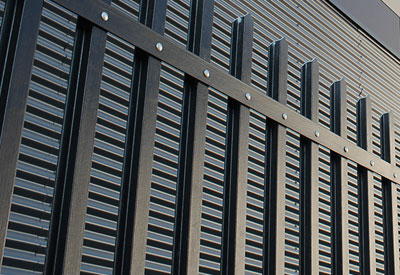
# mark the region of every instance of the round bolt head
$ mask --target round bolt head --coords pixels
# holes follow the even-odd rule
[[[346,145],[344,148],[344,152],[347,152],[345,153],[349,152],[349,149]]]
[[[282,117],[285,121],[288,117],[286,113],[283,113],[282,116]]]
[[[250,93],[246,93],[245,96],[245,97],[247,100],[251,100],[251,98],[252,98]]]
[[[315,131],[315,136],[317,137],[321,136],[320,135],[319,131]]]
[[[371,167],[372,166],[374,166],[374,161],[372,159],[370,162]]]
[[[395,171],[395,173],[393,173],[393,177],[396,178],[398,177],[398,175]]]
[[[109,17],[107,12],[103,11],[101,14],[101,17],[103,21],[108,21]]]
[[[160,53],[163,49],[163,44],[159,42],[157,43],[156,44],[156,48]]]
[[[209,70],[205,69],[203,72],[203,75],[207,78],[209,78],[210,74]]]

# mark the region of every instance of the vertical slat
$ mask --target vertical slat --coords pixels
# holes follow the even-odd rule
[[[228,105],[226,147],[224,185],[223,219],[222,236],[221,267],[221,274],[244,274],[246,213],[247,176],[249,123],[249,109],[232,99],[228,99]],[[251,79],[252,46],[253,36],[253,21],[249,13],[248,14],[235,20],[232,25],[230,71],[232,75],[246,83],[250,83]]]
[[[46,253],[45,274],[78,274],[80,270],[84,231],[89,188],[91,163],[93,151],[97,115],[106,39],[107,35],[105,31],[91,24],[79,16],[78,21],[68,89],[58,164],[57,168],[48,245]]]
[[[188,75],[185,75],[184,88],[183,111],[181,126],[181,131],[177,191],[175,213],[174,236],[172,267],[173,274],[198,274],[200,249],[200,231],[202,196],[202,187],[204,163],[208,94],[208,87],[202,83]],[[213,18],[214,0],[193,0],[191,4],[188,41],[187,49],[198,55],[206,60],[210,60],[211,48],[211,37]]]
[[[264,193],[264,208],[263,265],[263,274],[284,274],[285,219],[285,177],[286,163],[285,159],[286,153],[285,149],[286,139],[286,128],[273,121],[267,120],[267,142],[266,146],[267,150],[266,159]],[[268,95],[282,104],[286,104],[287,98],[287,77],[288,55],[288,46],[286,40],[282,39],[271,44],[269,48],[268,67]]]
[[[8,1],[7,6],[14,11],[12,14],[3,20],[12,20],[12,23],[8,22],[4,22],[4,24],[12,24],[10,36],[6,40],[5,27],[3,27],[1,37],[1,47],[7,49],[6,63],[0,66],[4,66],[1,77],[0,104],[2,110],[0,114],[0,178],[1,185],[0,200],[0,264],[2,261],[12,197],[22,131],[33,61],[40,21],[43,1],[39,0],[35,1]]]
[[[332,261],[331,274],[349,274],[349,265],[348,224],[348,194],[347,171],[347,160],[336,153],[331,151],[330,157],[331,173],[331,235]],[[346,137],[346,128],[347,118],[346,113],[347,109],[346,104],[346,83],[343,79],[333,83],[330,88],[330,106],[331,120],[330,127],[331,131],[342,137]]]
[[[119,211],[118,227],[114,268],[114,274],[144,274],[146,244],[149,210],[154,146],[159,88],[161,65],[160,61],[138,49],[135,49],[134,73],[130,100],[123,169],[123,175]],[[167,0],[142,0],[140,6],[139,21],[160,34],[164,34]]]
[[[360,274],[372,274],[376,273],[375,241],[374,202],[373,173],[366,168],[359,165],[357,166],[358,176],[358,193],[359,221],[360,265]],[[369,97],[360,99],[357,103],[357,142],[360,147],[372,153],[372,129],[371,102]]]
[[[390,179],[382,178],[383,223],[384,237],[384,252],[385,274],[400,274],[399,253],[398,223],[397,206],[397,188],[396,184],[391,182]],[[393,128],[393,117],[391,112],[382,115],[380,120],[381,136],[381,158],[393,165],[395,162],[395,144]]]
[[[6,2],[5,6],[3,22],[1,27],[0,40],[0,77],[1,75],[0,83],[0,87],[2,87],[0,90],[0,133],[3,126],[4,112],[5,112],[8,93],[8,87],[10,75],[9,71],[11,71],[13,63],[13,58],[15,53],[18,34],[18,27],[20,23],[19,17],[22,11],[22,7],[23,1],[11,0]]]
[[[319,258],[318,235],[319,230],[318,221],[318,165],[318,145],[305,137],[301,137],[300,140],[300,228],[300,274],[317,274],[319,271]],[[313,60],[304,64],[302,68],[301,77],[301,114],[318,124],[319,83],[319,66],[317,61]],[[318,132],[314,133],[318,136]]]

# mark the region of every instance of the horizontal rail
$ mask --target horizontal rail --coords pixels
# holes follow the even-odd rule
[[[363,149],[323,127],[265,95],[261,90],[246,84],[230,75],[209,62],[179,46],[171,40],[160,35],[123,13],[99,0],[53,0],[58,4],[83,17],[102,28],[125,40],[153,56],[173,66],[187,74],[216,89],[244,105],[257,111],[280,124],[297,132],[303,136],[360,165],[396,183],[400,183],[400,169],[393,165],[383,160],[378,156]],[[108,17],[106,21],[101,18],[101,12],[108,12]],[[156,43],[161,43],[163,47],[156,47]]]

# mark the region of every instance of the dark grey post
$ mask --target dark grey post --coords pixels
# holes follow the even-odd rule
[[[26,105],[27,100],[35,50],[40,21],[43,2],[42,0],[30,1],[15,0],[7,2],[1,33],[0,50],[2,61],[0,65],[1,80],[0,87],[0,179],[1,183],[0,202],[0,265],[2,261],[12,197],[17,164],[24,120]]]
[[[208,87],[202,83],[188,75],[185,75],[184,90],[183,109],[179,156],[179,161],[175,218],[172,269],[172,274],[197,274],[199,266],[202,196],[204,165],[207,113],[208,97]],[[211,39],[214,5],[214,0],[192,0],[191,5],[188,41],[187,49],[204,59],[209,61],[211,53]]]
[[[285,178],[286,162],[285,158],[286,154],[286,128],[276,122],[271,120],[267,120],[267,133],[266,137],[267,141],[266,147],[267,151],[266,156],[264,200],[264,207],[263,266],[263,274],[284,274],[285,246]],[[268,67],[268,89],[267,94],[275,100],[282,104],[286,105],[287,97],[287,76],[288,54],[288,46],[286,40],[282,39],[271,44],[269,48]]]
[[[395,183],[391,182],[391,180],[387,178],[382,178],[382,190],[383,212],[384,249],[385,274],[399,274],[400,270],[399,257],[399,248],[398,225],[397,200],[397,187]],[[393,117],[391,112],[382,115],[380,120],[381,134],[381,158],[392,164],[395,164],[395,144],[393,128]]]
[[[57,170],[48,245],[46,253],[45,274],[78,274],[80,269],[88,195],[96,123],[105,48],[107,33],[102,29],[95,26],[80,16],[78,20],[67,97]]]
[[[228,102],[227,127],[224,185],[223,210],[222,242],[221,261],[221,274],[244,274],[245,242],[246,220],[246,209],[248,154],[249,118],[249,108],[230,98]],[[237,78],[249,84],[251,80],[252,46],[253,36],[253,21],[250,15],[248,14],[235,20],[232,25],[231,46],[230,73]]]
[[[318,234],[319,236],[318,195],[319,182],[318,169],[319,165],[318,160],[318,145],[310,140],[302,136],[300,139],[300,221],[300,274],[318,274],[319,270],[319,253]],[[318,124],[319,85],[319,66],[317,61],[313,60],[302,65],[301,80],[301,114]],[[320,133],[316,131],[314,136],[319,137]]]
[[[134,71],[129,109],[124,158],[122,184],[121,189],[115,259],[114,264],[114,274],[144,274],[145,266],[146,244],[148,225],[152,170],[157,111],[161,65],[159,60],[136,47],[134,61]],[[140,6],[139,21],[159,34],[163,34],[164,30],[167,4],[167,0],[142,0]]]
[[[373,173],[365,167],[359,165],[357,166],[358,176],[358,192],[359,214],[359,232],[360,274],[372,274],[376,273],[375,233],[374,210],[374,198],[373,177]],[[357,103],[357,142],[360,147],[372,153],[372,141],[371,102],[369,97],[360,99]],[[371,167],[375,164],[371,161]]]
[[[348,227],[348,193],[347,170],[347,160],[340,155],[331,151],[330,157],[331,173],[331,235],[332,261],[331,274],[349,274],[349,264]],[[346,113],[347,109],[346,96],[346,84],[344,79],[332,83],[330,90],[330,95],[331,131],[342,137],[346,137],[347,125],[347,118]],[[348,153],[349,149],[345,147],[343,152]]]

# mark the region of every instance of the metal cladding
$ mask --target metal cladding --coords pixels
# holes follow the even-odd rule
[[[0,273],[91,274],[394,274],[399,271],[398,201],[400,132],[395,120],[398,114],[400,62],[324,1],[305,1],[117,0],[0,0],[1,21],[0,42]]]

